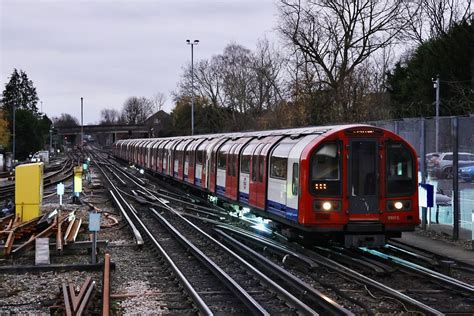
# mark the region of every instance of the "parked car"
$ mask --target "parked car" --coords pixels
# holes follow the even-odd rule
[[[451,196],[445,194],[443,190],[438,188],[436,194],[436,205],[439,206],[451,206],[452,202],[452,200]]]
[[[426,155],[429,156],[429,161],[427,161],[427,167],[429,174],[437,178],[444,179],[452,178],[453,172],[453,152],[445,152],[441,153],[431,153]],[[458,166],[462,167],[470,165],[474,165],[474,154],[470,153],[460,152],[458,155]]]
[[[467,182],[472,182],[474,179],[474,165],[470,165],[472,166],[467,166],[459,168],[459,178]]]

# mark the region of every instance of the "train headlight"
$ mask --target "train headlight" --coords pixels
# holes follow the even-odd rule
[[[316,211],[322,211],[326,212],[331,211],[340,211],[341,207],[341,202],[337,200],[325,201],[316,200],[313,204],[313,209]]]
[[[395,209],[400,210],[403,208],[403,203],[399,201],[395,202],[394,205]]]
[[[332,207],[331,203],[326,201],[326,203],[325,201],[322,205],[322,208],[326,211],[328,211],[332,209]]]
[[[410,211],[412,206],[412,205],[411,201],[407,200],[405,201],[388,201],[387,204],[387,210],[390,211]]]

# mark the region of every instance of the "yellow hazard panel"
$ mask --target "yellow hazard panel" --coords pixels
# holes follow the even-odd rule
[[[82,175],[83,171],[82,166],[76,166],[78,167],[74,167],[74,192],[77,193],[81,193],[82,191]]]
[[[40,216],[40,207],[42,203],[43,189],[43,163],[33,163],[16,166],[15,170],[15,193],[16,215],[20,216],[22,221],[27,221]]]

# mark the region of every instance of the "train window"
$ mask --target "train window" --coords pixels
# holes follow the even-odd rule
[[[338,145],[335,143],[324,144],[313,156],[312,169],[312,180],[340,180],[340,173],[339,152]]]
[[[331,142],[323,145],[314,152],[311,158],[311,167],[310,171],[311,175],[311,188],[314,193],[325,196],[336,196],[341,194],[341,175],[340,152],[340,144],[335,142]]]
[[[277,157],[271,157],[270,168],[271,169],[270,173],[270,177],[275,178],[282,179],[286,179],[287,173],[287,158]]]
[[[409,149],[401,143],[388,143],[387,148],[387,164],[386,168],[387,186],[387,195],[392,196],[401,196],[413,194],[415,187],[415,183],[414,164],[413,157]]]
[[[218,161],[217,168],[222,169],[226,169],[226,156],[227,156],[225,152],[219,152],[218,155]]]
[[[233,176],[233,156],[234,155],[230,154],[228,156],[229,163],[228,164],[228,168],[227,173],[228,171],[228,176]]]
[[[202,164],[203,162],[203,150],[198,150],[197,153],[197,157],[196,161],[197,159],[197,164]]]
[[[258,156],[256,155],[254,155],[252,159],[252,181],[257,181],[257,170]]]
[[[263,182],[263,178],[264,168],[263,163],[264,165],[264,158],[261,156],[259,160],[259,164],[258,179],[259,182]]]
[[[186,151],[185,154],[185,162],[189,162],[187,163],[190,164],[190,151]]]
[[[251,156],[247,154],[245,154],[241,156],[241,172],[243,173],[247,173],[247,175],[250,171],[250,158]]]
[[[299,174],[299,168],[298,163],[293,163],[292,178],[292,194],[293,196],[297,196],[298,194]]]

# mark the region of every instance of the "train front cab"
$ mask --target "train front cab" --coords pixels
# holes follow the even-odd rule
[[[398,237],[402,231],[414,230],[415,226],[419,224],[418,209],[417,172],[416,154],[413,148],[398,136],[388,131],[368,126],[358,126],[331,131],[324,137],[318,137],[306,147],[302,155],[300,184],[302,188],[299,206],[298,222],[310,230],[319,233],[339,231],[346,247],[355,246],[379,246],[385,244],[387,237]]]

